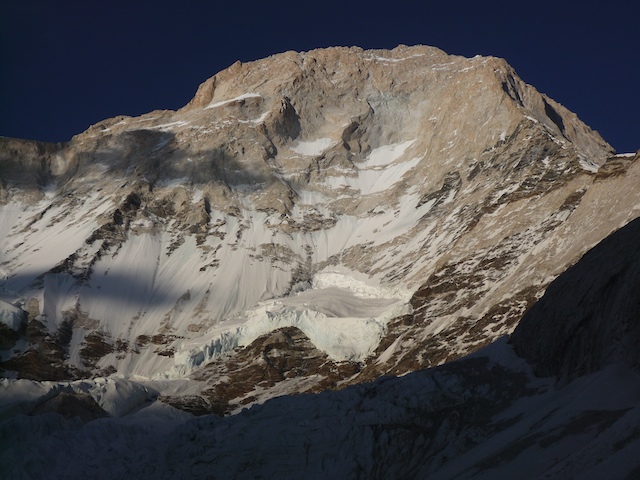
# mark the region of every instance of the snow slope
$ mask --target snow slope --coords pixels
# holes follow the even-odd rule
[[[484,479],[520,476],[527,471],[527,478],[631,478],[637,471],[638,426],[640,422],[638,373],[618,364],[560,386],[551,379],[537,379],[504,341],[465,360],[398,378],[391,378],[337,392],[282,397],[226,418],[214,416],[191,418],[157,402],[125,417],[94,420],[84,425],[51,413],[34,417],[18,415],[0,422],[2,437],[0,460],[5,478],[19,478],[23,475],[52,478],[86,476],[97,479],[134,475],[138,478],[235,478],[261,476],[284,478],[387,478]]]

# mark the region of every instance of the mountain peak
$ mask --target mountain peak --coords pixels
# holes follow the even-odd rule
[[[508,96],[512,104],[510,115],[528,115],[549,129],[560,138],[565,138],[578,145],[589,156],[603,158],[611,153],[611,147],[563,107],[523,82],[503,59],[477,56],[471,59],[449,55],[437,48],[424,46],[400,46],[392,50],[364,50],[354,47],[338,47],[314,50],[302,53],[287,52],[249,63],[236,63],[203,83],[186,109],[220,106],[235,99],[244,100],[246,95],[259,96],[272,106],[282,98],[287,98],[297,110],[313,109],[327,121],[331,112],[339,118],[349,114],[356,116],[365,112],[364,103],[376,110],[386,96],[396,99],[401,96],[407,102],[404,106],[409,114],[408,105],[421,105],[420,113],[436,119],[439,110],[448,113],[467,114],[453,111],[450,105],[443,106],[439,103],[464,98],[470,100],[457,103],[460,108],[471,105],[477,110],[465,116],[491,116],[504,95]],[[323,125],[311,124],[307,129],[315,131]],[[500,108],[505,115],[508,110],[506,104]],[[421,119],[407,118],[414,123]],[[307,122],[312,119],[302,115]]]
[[[226,373],[238,367],[236,353],[280,328],[297,328],[322,355],[327,355],[345,377],[328,382],[335,387],[432,366],[471,352],[512,331],[523,312],[542,295],[547,284],[596,242],[630,220],[640,199],[622,187],[631,181],[636,162],[614,157],[612,148],[568,110],[523,82],[504,60],[491,57],[463,58],[426,46],[400,46],[390,51],[342,47],[283,53],[249,63],[237,62],[203,83],[190,103],[178,111],[154,111],[136,118],[121,116],[96,124],[64,145],[50,146],[9,139],[0,140],[3,274],[6,300],[23,311],[26,324],[7,333],[6,369],[34,378],[76,378],[117,373],[152,380],[193,376],[207,365]],[[251,391],[233,391],[229,411],[243,398],[256,402],[280,392],[301,392],[299,380],[283,378],[277,386],[243,385]],[[326,385],[317,371],[303,388]],[[223,374],[206,376],[211,388],[224,384]]]

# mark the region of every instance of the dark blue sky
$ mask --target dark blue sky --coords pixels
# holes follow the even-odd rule
[[[152,1],[0,0],[0,135],[61,142],[101,120],[120,114],[137,115],[156,109],[177,109],[188,102],[200,83],[237,60],[250,61],[287,50],[303,50],[336,45],[356,45],[365,48],[392,48],[399,44],[422,44],[436,46],[447,52],[466,56],[489,55],[504,57],[527,82],[569,108],[622,153],[640,149],[640,2],[628,0],[590,1],[468,1],[456,0],[388,2],[351,0],[249,2],[244,0],[210,1]]]

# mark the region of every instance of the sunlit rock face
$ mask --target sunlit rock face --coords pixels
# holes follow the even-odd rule
[[[246,64],[237,63],[203,83],[190,103],[178,111],[156,111],[134,118],[121,116],[98,123],[66,143],[56,145],[0,138],[0,266],[3,321],[0,325],[3,367],[8,375],[47,381],[116,375],[153,383],[164,400],[190,408],[167,380],[192,379],[188,396],[200,411],[230,412],[276,395],[334,388],[440,364],[475,350],[512,331],[527,308],[541,297],[547,285],[598,241],[638,216],[640,209],[637,156],[616,156],[612,148],[572,113],[522,81],[503,59],[450,56],[435,48],[401,46],[391,51],[332,48],[301,53],[287,52]]]

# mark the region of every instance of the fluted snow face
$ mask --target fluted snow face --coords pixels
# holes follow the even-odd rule
[[[593,244],[637,215],[640,199],[634,185],[635,157],[613,157],[612,148],[563,107],[524,83],[502,59],[453,57],[431,47],[399,47],[389,52],[334,48],[303,53],[288,52],[246,64],[237,63],[203,83],[191,103],[178,111],[156,111],[136,118],[120,117],[100,122],[62,146],[48,146],[3,138],[0,154],[5,164],[0,193],[3,300],[18,304],[28,313],[32,343],[47,344],[52,354],[39,360],[57,365],[55,378],[114,373],[160,379],[189,376],[212,361],[221,361],[276,328],[297,327],[332,362],[358,362],[361,373],[348,381],[406,372],[457,357],[511,331],[524,310],[543,293],[545,286]],[[2,356],[17,358],[32,346],[18,342]],[[19,371],[27,367],[18,361],[8,368]]]

